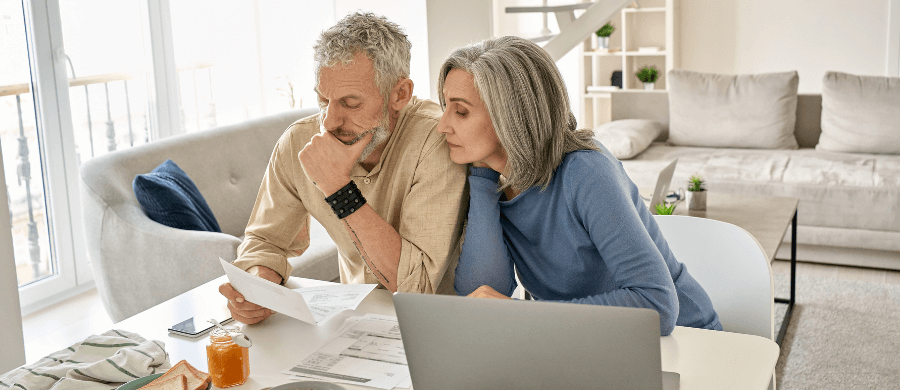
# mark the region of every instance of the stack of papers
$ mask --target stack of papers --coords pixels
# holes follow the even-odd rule
[[[412,384],[400,335],[399,325],[396,317],[368,314],[363,317],[350,317],[327,343],[320,349],[303,358],[300,363],[282,372],[295,380],[306,380],[310,379],[366,386],[382,389],[409,388]]]
[[[250,274],[219,258],[231,285],[248,301],[305,322],[316,325],[326,321],[342,311],[356,309],[362,301],[377,285],[373,284],[338,284],[294,289],[290,289]]]

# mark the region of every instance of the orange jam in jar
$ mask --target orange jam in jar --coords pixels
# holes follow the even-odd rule
[[[210,343],[207,347],[208,367],[211,380],[213,385],[219,388],[224,388],[241,385],[246,381],[249,376],[249,349],[238,345],[232,340],[232,336],[237,331],[225,331],[221,329],[215,329],[211,334],[209,339]]]

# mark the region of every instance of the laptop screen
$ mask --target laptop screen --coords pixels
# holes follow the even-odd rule
[[[662,389],[658,313],[653,310],[563,303],[474,298],[434,295],[396,293],[394,302],[413,385],[416,390],[485,389],[611,388],[620,389]]]

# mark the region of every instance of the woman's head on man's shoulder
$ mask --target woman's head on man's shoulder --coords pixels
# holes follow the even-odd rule
[[[440,104],[445,111],[438,128],[447,138],[453,160],[458,163],[483,164],[503,174],[508,185],[520,190],[549,184],[555,170],[568,152],[585,149],[596,149],[590,130],[576,130],[577,121],[571,111],[564,81],[552,58],[538,45],[523,38],[508,36],[484,41],[457,49],[446,59],[439,71],[438,91]]]

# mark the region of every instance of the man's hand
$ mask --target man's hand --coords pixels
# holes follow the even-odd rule
[[[243,296],[232,287],[230,283],[225,283],[219,286],[219,292],[229,300],[227,306],[231,313],[232,318],[237,321],[246,324],[254,324],[263,320],[275,313],[271,310],[245,300]],[[282,277],[275,271],[263,266],[253,266],[247,270],[247,272],[277,284],[282,283]]]
[[[346,145],[331,133],[327,131],[323,132],[314,136],[298,154],[301,165],[308,178],[321,190],[326,197],[331,195],[350,182],[350,173],[368,143],[374,135],[369,133],[352,145]]]
[[[483,285],[468,295],[468,297],[484,298],[505,299],[511,299],[511,298],[500,293],[495,290],[491,287],[487,285]]]

